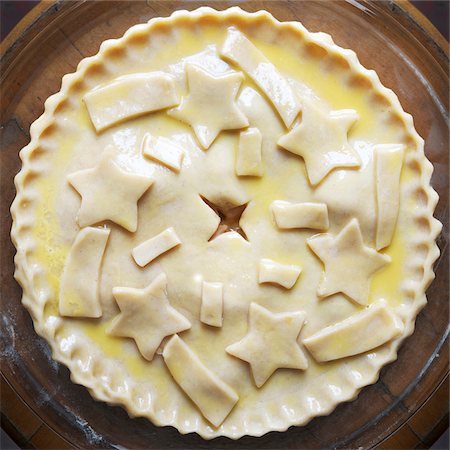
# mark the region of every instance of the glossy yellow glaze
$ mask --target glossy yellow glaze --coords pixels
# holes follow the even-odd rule
[[[62,139],[58,144],[58,151],[53,153],[50,162],[52,164],[53,170],[46,176],[39,179],[39,191],[40,196],[35,213],[36,219],[33,224],[33,233],[36,243],[36,247],[34,256],[41,265],[46,268],[45,273],[45,277],[48,284],[52,291],[52,294],[45,310],[46,314],[51,315],[58,315],[58,300],[60,281],[65,261],[69,252],[70,247],[61,240],[61,228],[55,208],[60,190],[61,174],[71,155],[75,141],[71,139]]]
[[[85,335],[94,341],[105,354],[106,356],[114,358],[121,361],[126,367],[130,374],[137,379],[142,379],[148,372],[149,362],[142,358],[136,349],[130,349],[130,344],[134,346],[134,343],[130,340],[125,340],[122,338],[111,336],[107,332],[110,322],[83,321],[79,321],[78,325]]]
[[[380,298],[385,299],[389,305],[395,307],[402,303],[403,299],[400,287],[402,281],[405,277],[405,264],[407,256],[406,244],[401,231],[397,226],[391,243],[383,252],[391,257],[391,262],[379,271],[373,275],[369,303],[373,302]],[[404,164],[401,174],[401,183],[406,183],[414,177],[413,171]]]
[[[310,87],[334,109],[352,108],[358,111],[360,119],[350,132],[352,137],[388,143],[395,135],[393,131],[382,129],[377,117],[377,112],[369,100],[367,90],[359,87],[343,86],[342,75],[333,75],[318,64],[315,58],[301,58],[288,50],[275,45],[253,40],[254,44],[285,74],[299,80]],[[34,234],[37,244],[35,257],[46,269],[47,280],[53,291],[53,299],[47,311],[48,315],[58,315],[57,307],[59,287],[59,281],[69,249],[60,239],[61,229],[55,209],[60,186],[66,181],[61,177],[74,147],[74,138],[67,140],[60,139],[58,152],[53,153],[51,160],[52,168],[51,174],[39,180],[39,191],[41,196],[36,213],[36,221],[34,225]],[[135,348],[131,350],[130,343],[106,334],[107,323],[100,321],[79,321],[79,325],[86,335],[99,346],[106,355],[123,361],[130,373],[137,378],[142,378],[151,373],[155,380],[155,387],[167,390],[167,381],[162,379],[160,365],[148,363],[140,356]],[[397,230],[391,245],[385,251],[393,261],[373,277],[370,302],[382,297],[391,305],[397,305],[401,300],[399,285],[403,277],[403,267],[406,254],[402,237]],[[176,41],[157,54],[158,65],[164,67],[184,57],[204,50],[206,44],[214,43],[220,47],[225,37],[225,30],[219,30],[206,26],[200,39],[198,33],[186,28],[180,30]],[[251,213],[261,216],[269,213],[270,203],[285,197],[284,186],[277,185],[268,176],[260,179],[250,179],[244,181],[246,188],[254,200],[255,207]],[[176,130],[176,123],[173,119],[157,116],[158,126],[161,135],[169,135]],[[299,161],[293,161],[286,176],[287,180],[299,176]],[[81,109],[78,113],[78,120],[81,127],[90,127],[89,121],[81,103]],[[296,262],[291,253],[279,254],[279,261],[287,264]],[[250,398],[258,394],[252,386],[244,397]],[[289,371],[281,371],[277,377],[282,380],[289,376]],[[330,369],[313,363],[314,367],[321,373]],[[254,86],[248,79],[243,85]],[[410,176],[405,169],[402,178]]]
[[[397,230],[394,235],[391,245],[383,252],[391,257],[391,262],[374,274],[372,281],[371,289],[369,299],[369,304],[381,298],[385,299],[389,305],[394,307],[399,305],[403,301],[400,289],[401,280],[404,279],[404,266],[406,254],[405,244],[400,232]]]

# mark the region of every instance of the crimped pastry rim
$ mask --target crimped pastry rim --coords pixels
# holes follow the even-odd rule
[[[426,303],[425,290],[434,278],[432,267],[440,252],[435,241],[441,230],[441,223],[432,216],[439,197],[430,185],[433,168],[424,153],[424,142],[414,128],[412,116],[404,112],[396,95],[382,85],[376,73],[363,67],[354,52],[337,46],[328,34],[308,32],[299,22],[281,22],[265,11],[250,13],[235,6],[220,12],[209,7],[202,7],[192,11],[177,11],[167,18],[154,18],[146,23],[133,26],[120,38],[103,42],[97,55],[83,59],[79,64],[76,71],[63,77],[60,91],[46,100],[44,113],[33,123],[30,130],[31,142],[19,152],[23,167],[15,178],[17,195],[11,207],[13,221],[11,236],[17,251],[15,258],[16,269],[14,276],[23,289],[22,302],[31,314],[36,332],[50,343],[53,358],[69,368],[73,382],[84,385],[95,399],[124,406],[130,416],[145,416],[158,426],[173,425],[183,434],[196,432],[206,440],[223,435],[236,440],[244,435],[259,436],[271,431],[284,431],[292,425],[303,425],[316,416],[329,414],[339,403],[354,399],[362,387],[376,382],[382,367],[396,359],[398,347],[402,341],[414,331],[414,319]],[[401,119],[417,149],[407,155],[406,162],[418,168],[420,175],[407,185],[412,192],[421,192],[423,201],[416,203],[422,207],[416,209],[415,220],[426,221],[430,231],[425,242],[428,250],[420,267],[424,269],[421,281],[411,283],[408,288],[415,299],[409,315],[403,336],[389,343],[389,351],[376,364],[372,377],[364,378],[362,382],[352,381],[352,388],[343,395],[331,397],[329,391],[324,397],[328,402],[319,414],[311,409],[297,413],[295,420],[286,416],[281,407],[278,413],[286,418],[284,425],[276,425],[268,418],[264,426],[255,430],[244,426],[239,430],[224,430],[222,426],[216,430],[206,427],[194,430],[189,428],[176,416],[172,423],[160,423],[151,406],[143,410],[138,408],[131,394],[124,396],[102,382],[91,373],[80,370],[80,360],[73,356],[64,354],[56,344],[55,336],[58,330],[58,320],[50,326],[44,322],[44,310],[48,299],[44,296],[36,297],[34,290],[34,280],[39,277],[45,285],[44,274],[29,263],[27,254],[33,250],[31,227],[25,216],[23,204],[33,205],[33,194],[27,181],[29,175],[39,175],[39,171],[32,167],[33,153],[38,149],[41,136],[54,122],[54,114],[59,105],[70,96],[70,89],[78,80],[82,80],[90,66],[102,63],[110,49],[126,46],[128,41],[137,34],[150,33],[154,27],[163,24],[171,24],[184,19],[195,21],[205,16],[218,19],[244,19],[250,22],[267,21],[275,28],[290,28],[301,35],[305,41],[319,46],[331,54],[339,55],[347,61],[352,72],[362,76],[370,82],[372,90],[388,100],[397,116]]]

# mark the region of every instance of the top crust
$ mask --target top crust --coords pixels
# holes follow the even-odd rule
[[[291,424],[302,425],[318,414],[323,415],[332,411],[338,403],[352,399],[361,387],[376,381],[381,367],[396,358],[397,349],[402,340],[413,332],[415,317],[426,302],[425,290],[434,277],[432,265],[439,255],[435,240],[441,229],[441,224],[432,216],[437,202],[437,195],[430,185],[432,167],[423,152],[423,141],[414,129],[412,117],[403,111],[396,95],[382,85],[376,73],[361,66],[354,52],[338,47],[325,33],[310,33],[298,22],[280,23],[267,12],[247,13],[237,6],[221,12],[204,6],[194,11],[177,11],[169,17],[152,19],[146,24],[137,25],[129,29],[122,38],[103,42],[97,55],[82,60],[75,73],[63,77],[61,91],[46,100],[44,114],[31,126],[31,142],[19,153],[24,165],[15,180],[17,195],[11,208],[13,223],[11,235],[17,250],[15,277],[23,289],[22,301],[32,316],[36,332],[50,342],[53,357],[70,368],[72,380],[87,387],[96,399],[125,406],[132,416],[145,416],[158,425],[173,425],[182,433],[196,432],[207,440],[221,435],[236,439],[246,434],[256,436],[275,430],[284,432]],[[361,378],[349,378],[345,372],[335,373],[336,382],[342,381],[343,388],[339,394],[330,391],[325,383],[310,394],[319,402],[319,410],[314,409],[311,402],[296,401],[294,417],[289,416],[283,408],[284,397],[277,398],[265,412],[252,412],[258,417],[256,421],[233,420],[233,414],[218,427],[213,427],[199,416],[192,417],[192,411],[177,411],[169,421],[153,407],[153,400],[142,382],[135,380],[124,365],[115,364],[116,359],[106,357],[101,350],[92,346],[92,341],[86,336],[78,335],[76,342],[64,348],[60,345],[60,331],[64,329],[64,319],[51,315],[52,320],[48,320],[48,312],[54,297],[54,291],[45,275],[35,264],[34,235],[29,224],[33,222],[38,200],[29,173],[45,178],[47,169],[36,163],[36,149],[51,153],[43,144],[42,135],[54,124],[58,106],[75,94],[77,83],[88,78],[92,66],[104,66],[111,49],[133,46],[133,40],[138,35],[149,35],[159,27],[198,23],[206,18],[212,23],[247,24],[265,23],[279,32],[291,32],[307,43],[317,45],[330,55],[336,55],[345,59],[349,65],[349,70],[367,80],[373,92],[383,97],[389,104],[393,114],[400,120],[411,143],[405,154],[404,164],[416,168],[419,175],[403,183],[403,195],[416,205],[413,228],[410,238],[411,249],[423,244],[427,250],[425,255],[411,253],[408,269],[411,273],[419,271],[422,275],[402,284],[403,291],[411,300],[407,308],[396,311],[405,324],[402,335],[383,347],[368,364],[364,364],[364,357],[355,360],[354,370],[359,371]],[[247,244],[242,240],[236,245],[235,236],[215,240],[210,248],[226,247],[234,250]],[[117,384],[126,381],[127,389],[123,391],[116,389]],[[94,366],[106,376],[96,377],[92,370]],[[425,193],[424,201],[418,201],[418,192]],[[89,370],[84,363],[88,357],[92,363]],[[238,204],[244,204],[246,199],[239,199]],[[109,126],[100,124],[98,130]],[[427,232],[423,232],[424,222]]]

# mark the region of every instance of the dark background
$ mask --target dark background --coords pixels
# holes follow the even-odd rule
[[[431,21],[448,42],[449,36],[449,6],[450,2],[447,0],[412,0],[411,2]],[[31,1],[27,0],[0,0],[0,14],[1,18],[0,27],[0,39],[3,40],[4,38],[20,19],[39,2],[36,0]]]

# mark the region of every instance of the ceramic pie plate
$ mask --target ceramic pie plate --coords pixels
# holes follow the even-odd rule
[[[190,431],[190,427],[189,423],[185,422],[185,425],[181,427],[182,431],[185,432]],[[234,437],[238,437],[238,435],[243,433],[241,431],[237,431],[237,436],[235,433],[234,435],[231,433]],[[252,434],[258,434],[258,431],[252,430],[249,432]],[[109,397],[109,401],[111,401],[116,402],[110,398],[112,397]],[[273,429],[277,429],[278,427],[276,426],[271,428]],[[108,395],[106,395],[105,399],[108,400]],[[327,411],[326,407],[323,412],[327,412]],[[390,355],[386,358],[391,359]],[[97,395],[95,396],[99,397],[98,392],[97,390]],[[279,429],[283,429],[282,425]],[[93,429],[96,430],[95,426]],[[77,377],[74,378],[77,379]],[[205,434],[204,431],[203,434]],[[95,394],[95,389],[94,392]],[[100,397],[102,396],[101,394]]]

